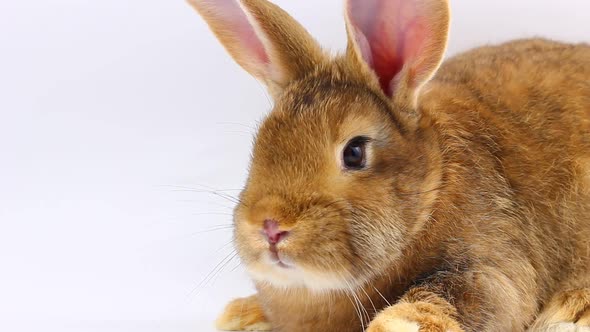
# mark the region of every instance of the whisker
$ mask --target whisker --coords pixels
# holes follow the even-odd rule
[[[254,133],[251,132],[245,131],[234,130],[230,130],[232,131],[225,130],[224,133],[231,134],[238,134],[250,136]]]
[[[182,185],[156,185],[156,187],[172,188],[177,189],[179,189],[200,190],[201,189],[195,187]],[[197,184],[198,187],[207,189],[208,190],[212,190],[218,192],[223,192],[240,191],[243,189],[219,189],[204,185]]]
[[[190,293],[189,295],[196,292],[198,293],[199,290],[211,281],[211,279],[221,271],[222,271],[225,266],[232,260],[236,257],[237,253],[237,250],[233,250],[225,256],[197,285]]]
[[[233,229],[234,226],[232,225],[227,225],[225,226],[218,226],[203,230],[195,232],[190,233],[189,235],[192,236],[200,234],[212,232],[217,231],[225,230],[229,230]]]
[[[175,189],[171,191],[180,192],[185,192],[204,193],[208,193],[227,200],[233,203],[238,204],[240,203],[240,199],[227,194],[215,191],[209,190],[188,189]]]
[[[241,260],[238,260],[238,264],[231,269],[230,272],[233,272],[242,265],[242,264]]]
[[[377,312],[377,310],[371,298],[365,290],[363,286],[362,286],[358,288],[362,289],[361,290],[366,296],[369,300],[373,309],[373,314],[375,315]],[[370,320],[372,318],[369,318],[369,322]]]
[[[363,331],[365,330],[364,318],[366,314],[367,317],[368,315],[368,314],[364,308],[363,304],[362,303],[355,292],[354,291],[351,285],[345,279],[345,282],[347,285],[353,298],[358,305],[360,311],[362,310],[360,318],[361,318],[361,323]],[[362,314],[364,313],[365,315]]]
[[[342,291],[349,300],[353,306],[357,315],[358,318],[362,326],[362,330],[364,331],[365,330],[364,326],[363,319],[361,316],[361,312],[358,306],[357,307],[357,302],[353,300],[349,294],[351,292],[350,287],[347,283],[347,289],[343,290]]]
[[[354,289],[347,279],[339,271],[338,273],[346,285],[348,290],[352,296],[356,304],[354,306],[360,321],[363,332],[365,329],[365,316],[367,319],[367,323],[370,322],[370,316],[364,306],[362,302],[354,290]],[[343,271],[347,271],[344,267],[336,258],[331,252],[330,255],[334,258],[334,262],[337,262],[339,264]]]
[[[230,264],[237,256],[237,252],[215,273],[208,283],[211,285],[213,285],[216,281],[221,275],[221,274],[226,267],[230,265]]]
[[[222,245],[221,247],[214,251],[216,252],[213,253],[217,253],[219,252],[228,246],[233,243],[234,240],[232,238],[231,240]]]
[[[361,324],[363,324],[363,320],[361,316],[361,312],[357,305],[356,301],[353,301],[353,300],[349,294],[349,291],[351,291],[350,286],[346,280],[346,276],[343,276],[342,272],[338,271],[335,270],[338,275],[339,275],[340,279],[344,281],[347,287],[347,289],[342,289],[341,292],[348,298],[354,309]],[[334,254],[330,252],[329,255],[335,258]],[[338,261],[334,259],[334,262],[337,262],[342,266]],[[364,324],[363,326],[363,332],[364,330]]]
[[[234,191],[233,189],[219,190],[208,186],[202,185],[198,185],[201,189],[196,188],[187,186],[169,185],[161,185],[162,187],[175,188],[171,191],[186,192],[207,193],[223,198],[232,202],[236,204],[243,204],[239,198],[230,195],[225,193],[225,191]]]
[[[391,306],[391,304],[383,295],[375,286],[372,286],[373,288],[381,297],[388,305],[389,306]]]
[[[212,201],[205,202],[198,200],[194,200],[184,199],[182,200],[176,200],[177,202],[188,203],[194,203],[205,204],[214,205],[228,210],[229,211],[233,211],[234,209],[234,207],[233,206],[229,206],[218,202]]]
[[[249,125],[240,123],[232,122],[216,122],[217,125],[232,125],[241,126],[255,131],[256,129],[256,128]]]
[[[202,213],[196,213],[190,214],[194,216],[205,215],[218,215],[233,216],[233,213],[223,212],[206,212]]]

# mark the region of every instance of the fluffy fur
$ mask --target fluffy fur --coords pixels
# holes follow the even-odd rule
[[[529,328],[540,331],[590,326],[590,45],[574,45],[538,39],[523,40],[475,49],[440,64],[445,49],[448,26],[448,4],[442,0],[347,0],[348,53],[335,58],[327,57],[303,28],[278,7],[264,0],[224,0],[190,0],[237,62],[267,85],[275,99],[275,107],[262,124],[257,135],[248,180],[235,211],[235,245],[259,292],[254,296],[232,302],[218,321],[219,329],[273,329],[277,331],[523,331]],[[355,136],[367,136],[367,168],[356,171],[344,170],[341,164],[342,147]],[[283,265],[274,264],[261,231],[265,219],[273,219],[290,235],[276,247]],[[396,12],[399,24],[382,25]]]

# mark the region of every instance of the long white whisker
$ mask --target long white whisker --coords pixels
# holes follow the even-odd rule
[[[361,324],[363,331],[365,330],[364,325],[362,314],[361,310],[357,304],[356,299],[354,302],[350,295],[349,297],[349,291],[351,294],[353,293],[351,288],[346,279],[339,270],[337,272],[339,276],[345,283],[347,287],[347,289],[343,289],[342,291],[344,294],[349,300],[353,306]],[[330,255],[334,257],[334,256],[331,252]],[[334,262],[339,262],[336,260],[334,260]]]
[[[367,318],[367,322],[371,321],[370,320],[370,316],[364,307],[363,303],[362,302],[354,290],[354,289],[347,279],[340,273],[339,274],[340,276],[346,285],[350,293],[357,304],[355,307],[358,311],[358,315],[360,320],[363,331],[365,330],[365,317]],[[338,263],[341,267],[343,272],[347,270],[342,265],[337,259],[336,259],[333,260]]]
[[[366,295],[370,302],[373,309],[373,314],[376,314],[377,312],[377,310],[371,298],[365,290],[363,286],[359,287],[365,295]],[[369,320],[371,319],[370,317]]]
[[[189,294],[191,294],[198,291],[199,290],[212,280],[212,278],[216,276],[217,274],[223,270],[223,268],[237,256],[237,251],[234,249],[223,258],[201,281]]]
[[[381,297],[388,305],[389,306],[391,306],[391,304],[383,295],[375,286],[372,286],[373,288]]]

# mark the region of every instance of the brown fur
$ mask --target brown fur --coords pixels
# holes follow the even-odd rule
[[[523,331],[531,326],[540,330],[555,322],[590,326],[590,45],[573,45],[539,39],[523,40],[475,49],[444,62],[430,82],[428,73],[403,73],[393,96],[385,94],[369,68],[361,62],[353,43],[346,55],[329,60],[307,35],[284,27],[295,24],[282,11],[263,0],[243,0],[244,7],[252,12],[282,60],[305,54],[312,60],[283,70],[298,73],[279,85],[269,85],[277,99],[274,109],[263,122],[257,135],[249,177],[235,212],[235,243],[241,258],[254,278],[259,293],[239,303],[253,309],[241,310],[230,303],[218,326],[243,316],[271,324],[276,331],[362,331],[403,331],[416,323],[421,332],[448,331]],[[276,268],[265,261],[269,246],[259,232],[266,217],[278,220],[282,230],[290,231],[290,235],[277,248],[297,269]],[[366,171],[342,172],[337,160],[343,144],[360,134],[371,137]],[[444,51],[446,29],[440,33],[427,63],[434,64]],[[306,43],[299,48],[292,40]],[[412,82],[417,76],[425,82]],[[245,329],[254,322],[238,326]]]

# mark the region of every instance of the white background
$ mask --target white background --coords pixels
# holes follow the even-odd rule
[[[207,186],[235,195],[245,179],[253,127],[271,107],[264,89],[232,62],[194,11],[182,0],[0,0],[0,331],[211,331],[214,318],[228,299],[250,293],[252,288],[235,258],[221,272],[201,283],[230,250],[232,202],[201,191]],[[492,1],[456,0],[452,2],[454,16],[449,50],[451,54],[483,43],[536,35],[586,42],[590,39],[590,0],[496,0]],[[322,44],[334,50],[343,49],[345,40],[340,0],[284,0],[275,1],[301,21]]]

